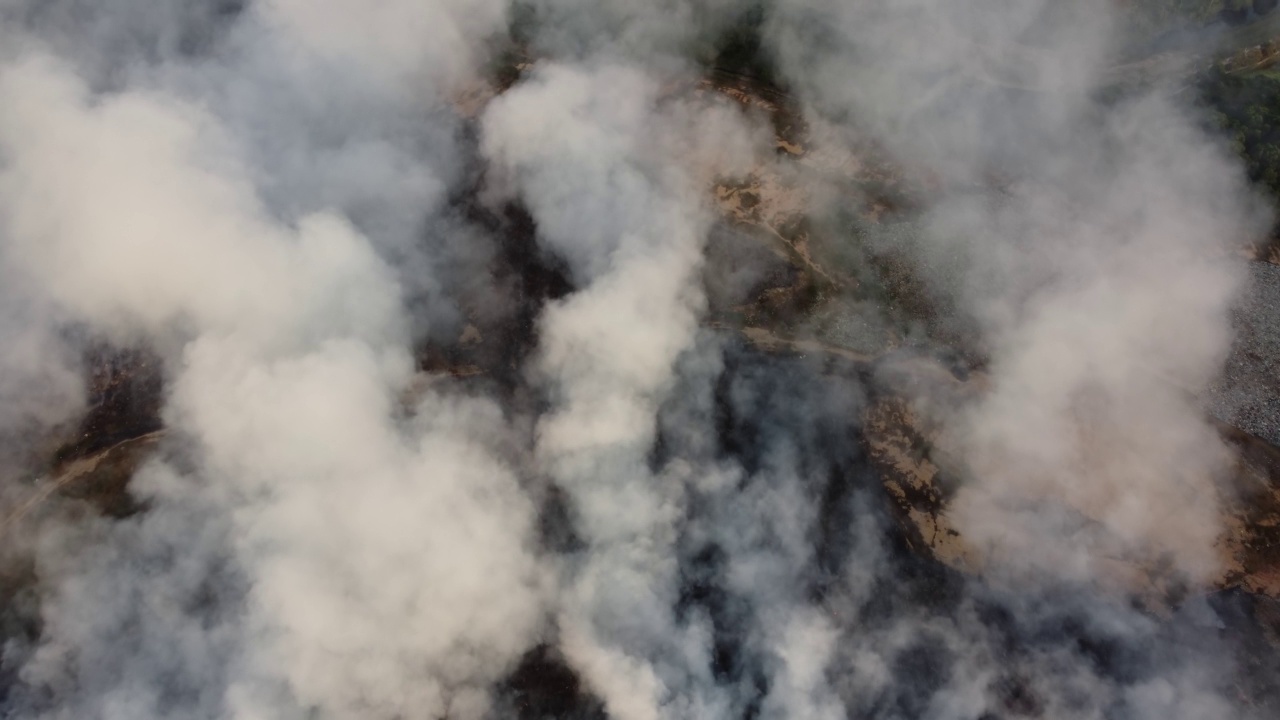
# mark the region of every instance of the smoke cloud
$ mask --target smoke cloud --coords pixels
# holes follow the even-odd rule
[[[1276,656],[1233,634],[1249,614],[1210,589],[1222,572],[1222,489],[1235,461],[1202,408],[1231,342],[1229,314],[1244,275],[1232,252],[1269,225],[1239,167],[1170,82],[1116,84],[1110,70],[1123,49],[1122,20],[1111,2],[736,0],[661,2],[362,2],[0,2],[0,438],[7,462],[0,490],[0,715],[7,718],[736,718],[1202,718],[1266,716],[1234,660],[1247,647],[1266,675]],[[145,350],[164,389],[144,463],[127,471],[128,511],[106,512],[63,486],[119,457],[72,450],[98,392],[86,379],[98,347]],[[868,412],[888,397],[938,428],[927,460],[943,470],[957,563],[904,532],[868,450]],[[861,291],[874,254],[902,256],[935,314],[898,331],[895,351],[868,355],[869,337],[839,345],[755,296],[720,305],[713,287],[743,292],[796,262],[814,277],[777,292],[841,305],[883,331],[900,309]],[[803,242],[765,221],[771,251],[711,254],[707,243],[759,240],[721,215],[714,188],[746,187],[768,175],[806,200]],[[869,192],[851,182],[871,148],[911,190],[909,214],[850,229]],[[740,74],[723,59],[745,47],[770,72],[767,102],[715,85]],[[804,150],[777,135],[787,118],[809,129]],[[954,339],[968,366],[947,373],[940,348]]]
[[[578,290],[547,307],[540,320],[540,343],[533,373],[546,387],[552,408],[537,424],[535,460],[571,498],[587,556],[570,569],[559,618],[567,656],[602,697],[610,715],[631,720],[661,717],[659,704],[681,704],[680,714],[715,714],[718,701],[686,688],[689,683],[709,684],[705,643],[692,636],[705,629],[678,626],[672,612],[677,595],[679,568],[674,556],[684,496],[683,477],[649,467],[648,456],[655,439],[657,405],[672,390],[674,363],[693,343],[703,299],[695,284],[710,218],[697,185],[674,159],[685,147],[702,156],[694,164],[750,155],[750,134],[727,109],[660,105],[655,83],[637,71],[609,66],[592,72],[552,65],[492,103],[483,120],[485,156],[528,206],[547,248],[566,260]]]
[[[1040,3],[782,3],[773,27],[782,64],[823,115],[854,118],[878,129],[876,139],[936,175],[941,186],[928,201],[921,233],[910,250],[964,325],[973,329],[990,356],[991,395],[946,421],[972,478],[960,491],[958,516],[966,535],[1013,564],[1094,578],[1105,558],[1168,557],[1191,579],[1204,580],[1218,568],[1213,541],[1222,532],[1213,486],[1227,471],[1228,459],[1198,400],[1218,371],[1229,343],[1227,314],[1240,286],[1240,268],[1226,254],[1265,229],[1266,220],[1233,162],[1164,87],[1119,92],[1118,99],[1098,99],[1106,65],[1118,55],[1108,4],[1090,3],[1067,9]],[[1102,523],[1102,534],[1081,542],[1070,518],[1045,519],[1045,501]],[[985,178],[995,178],[1002,193],[969,190]],[[840,29],[815,34],[814,26]]]

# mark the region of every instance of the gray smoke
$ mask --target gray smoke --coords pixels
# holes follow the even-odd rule
[[[820,115],[869,127],[894,154],[936,175],[939,188],[928,198],[920,234],[907,251],[990,356],[990,395],[946,421],[972,478],[957,503],[964,532],[988,554],[1032,570],[1097,578],[1107,559],[1171,556],[1179,571],[1200,581],[1217,571],[1214,543],[1221,530],[1213,485],[1227,470],[1227,457],[1198,400],[1218,372],[1229,344],[1228,310],[1239,289],[1241,268],[1229,255],[1266,229],[1266,220],[1236,165],[1165,86],[1115,91],[1116,100],[1099,99],[1105,68],[1119,56],[1111,3],[1060,4],[991,2],[829,3],[781,2],[771,27],[781,65]],[[1105,531],[1093,539],[1063,537],[1049,504],[1101,520]],[[1002,188],[997,193],[974,190],[992,179]]]
[[[21,672],[28,713],[52,717],[159,717],[426,716],[479,717],[487,710],[488,686],[526,646],[542,612],[536,560],[527,548],[534,513],[501,449],[506,422],[491,401],[430,390],[400,411],[412,369],[405,286],[388,264],[416,247],[430,259],[432,242],[419,240],[451,174],[449,132],[394,132],[415,109],[438,107],[470,62],[465,54],[432,44],[464,65],[433,74],[413,43],[372,44],[352,19],[368,17],[357,7],[262,6],[246,12],[224,49],[210,58],[126,58],[111,90],[98,94],[35,39],[3,71],[3,181],[8,261],[65,314],[118,342],[142,338],[163,351],[172,381],[163,417],[178,443],[135,477],[132,491],[151,506],[142,516],[44,543],[36,560],[53,593],[42,613],[42,641]],[[503,19],[500,7],[485,21],[472,9],[402,5],[377,22],[404,29],[426,25],[468,47]],[[370,126],[351,103],[371,109],[383,123]],[[326,85],[324,69],[337,67],[347,77]],[[368,237],[351,223],[372,216]],[[400,144],[409,158],[384,164]],[[308,90],[276,93],[277,82]]]
[[[536,462],[570,496],[586,549],[582,563],[571,563],[560,600],[559,625],[566,656],[602,698],[611,716],[632,720],[661,718],[660,705],[670,705],[668,712],[691,716],[721,715],[723,700],[700,691],[711,684],[703,627],[677,625],[673,612],[680,578],[676,552],[687,480],[677,468],[650,469],[647,457],[655,440],[657,407],[672,390],[674,363],[693,344],[703,300],[696,284],[710,218],[696,172],[712,173],[751,154],[750,134],[729,109],[659,103],[657,84],[639,71],[609,65],[591,71],[551,65],[492,103],[483,118],[483,150],[499,177],[526,202],[548,248],[565,259],[580,290],[548,306],[540,319],[536,380],[545,385],[553,406],[537,425]]]
[[[1200,589],[1218,574],[1216,482],[1231,462],[1198,403],[1230,344],[1227,313],[1240,282],[1230,251],[1266,225],[1238,169],[1170,86],[1107,87],[1107,66],[1120,50],[1113,4],[998,0],[620,2],[201,2],[0,0],[0,69],[0,433],[17,458],[0,495],[5,567],[27,567],[32,590],[4,609],[35,628],[6,632],[0,663],[0,716],[20,718],[474,718],[538,716],[518,678],[541,647],[582,681],[582,706],[560,711],[620,718],[1207,718],[1247,714],[1225,691],[1234,671],[1205,601],[1193,598],[1169,623],[1127,604],[1120,575],[1146,563]],[[922,390],[910,400],[944,428],[942,444],[963,480],[952,513],[982,575],[963,576],[902,545],[859,443],[860,419],[879,378],[866,364],[764,356],[708,322],[706,242],[717,222],[710,187],[774,165],[768,119],[696,88],[722,41],[747,23],[824,149],[853,155],[869,139],[922,184],[918,230],[897,245],[947,314],[939,320],[987,358],[985,394],[957,406]],[[30,438],[62,429],[84,410],[83,339],[147,349],[163,363],[163,439],[128,485],[138,510],[117,519],[61,497],[32,512]],[[532,326],[490,381],[419,366],[424,346],[452,360],[483,333],[517,336],[525,312]],[[833,218],[859,199],[836,176],[807,188]],[[554,275],[564,292],[533,289],[533,274]],[[508,261],[527,287],[497,277]]]

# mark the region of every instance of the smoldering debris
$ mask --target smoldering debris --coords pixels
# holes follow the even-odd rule
[[[358,2],[0,2],[0,399],[0,533],[0,715],[16,718],[972,718],[1269,718],[1280,709],[1280,618],[1272,528],[1280,508],[1280,449],[1207,418],[1205,402],[1232,344],[1230,315],[1245,273],[1235,254],[1270,223],[1237,163],[1168,76],[1117,82],[1116,66],[1135,61],[1122,10],[1107,2],[742,0],[580,3],[573,0]]]

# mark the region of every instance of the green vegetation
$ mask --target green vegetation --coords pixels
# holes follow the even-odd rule
[[[1126,4],[1125,10],[1127,30],[1131,38],[1140,42],[1153,39],[1165,32],[1180,27],[1197,26],[1207,24],[1226,7],[1232,8],[1247,6],[1252,0],[1136,0]]]
[[[1280,74],[1269,71],[1236,75],[1216,70],[1204,76],[1200,83],[1201,96],[1210,114],[1211,121],[1226,134],[1233,148],[1245,161],[1250,179],[1266,189],[1280,208]]]

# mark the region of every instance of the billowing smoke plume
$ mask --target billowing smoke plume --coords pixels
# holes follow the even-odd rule
[[[266,207],[255,183],[267,173],[246,161],[253,143],[230,133],[241,129],[183,96],[192,67],[175,68],[177,91],[144,86],[94,95],[64,63],[33,49],[5,67],[3,128],[6,258],[73,319],[123,343],[142,337],[164,352],[171,386],[163,418],[175,436],[172,460],[156,460],[137,474],[133,491],[152,507],[140,517],[105,528],[69,562],[54,552],[50,574],[65,583],[44,609],[42,641],[21,673],[35,713],[44,708],[53,716],[298,717],[318,709],[328,715],[482,717],[489,685],[524,648],[541,614],[536,560],[527,549],[534,514],[501,449],[505,420],[491,401],[430,391],[404,400],[413,367],[404,292],[388,261],[339,209],[373,193],[349,174],[367,163],[399,197],[375,199],[392,213],[420,215],[441,198],[429,144],[414,156],[409,187],[394,187],[398,174],[359,154],[392,155],[396,140],[364,137],[358,112],[332,118],[312,148],[296,137],[284,154],[338,177],[284,190],[296,206]],[[308,66],[340,65],[383,103],[400,106],[424,60],[400,46],[379,57],[365,34],[333,12],[270,7],[245,19],[245,39],[315,54],[288,81],[323,88]],[[425,225],[374,225],[392,258]],[[307,127],[310,108],[262,108],[276,128]],[[422,21],[467,36],[442,8]],[[339,82],[325,103],[360,102]],[[253,76],[224,92],[267,93]]]
[[[783,66],[821,113],[869,127],[895,154],[934,173],[940,186],[930,199],[912,252],[948,305],[990,354],[992,392],[947,421],[971,477],[959,497],[958,517],[968,537],[1011,563],[1084,577],[1104,575],[1106,560],[1166,557],[1193,579],[1210,578],[1217,569],[1214,542],[1222,530],[1213,487],[1227,469],[1227,456],[1216,433],[1203,418],[1200,398],[1220,367],[1229,343],[1228,311],[1239,287],[1241,269],[1227,254],[1265,229],[1265,217],[1254,203],[1237,166],[1163,86],[1102,101],[1097,97],[1118,54],[1108,2],[1063,6],[1046,3],[829,3],[783,2],[773,28]],[[1103,530],[1084,539],[1071,516],[1096,518]],[[978,185],[993,183],[1000,193],[974,191]]]
[[[695,172],[710,173],[734,158],[751,157],[750,135],[729,109],[659,102],[657,84],[637,71],[608,65],[593,72],[551,65],[492,104],[484,116],[484,151],[495,170],[526,202],[548,249],[564,259],[579,290],[548,306],[541,318],[538,357],[530,372],[546,387],[552,406],[537,427],[535,455],[538,466],[569,494],[586,550],[582,563],[570,563],[559,616],[566,654],[601,695],[612,717],[640,720],[660,717],[659,702],[668,701],[690,716],[720,714],[718,699],[700,696],[696,688],[710,684],[708,650],[695,627],[676,628],[673,611],[680,583],[676,549],[684,503],[683,477],[673,471],[651,469],[648,456],[656,438],[655,412],[672,387],[675,362],[693,343],[703,302],[695,283],[710,219]]]
[[[1266,226],[1240,171],[1171,85],[1114,82],[1120,23],[1111,2],[804,0],[635,3],[570,1],[202,2],[0,2],[0,400],[5,459],[0,506],[5,592],[0,715],[18,718],[773,718],[1218,717],[1251,712],[1227,692],[1235,668],[1205,590],[1221,572],[1219,486],[1233,463],[1200,402],[1231,342],[1227,317],[1242,275],[1231,251]],[[840,245],[904,256],[937,312],[885,358],[764,332],[796,353],[768,354],[726,327],[754,298],[715,309],[708,288],[752,284],[708,260],[712,237],[747,242],[717,216],[712,189],[766,173],[788,178]],[[98,347],[133,349],[156,362],[163,387],[150,456],[128,479],[129,508],[113,515],[57,493],[44,445],[68,432],[96,392],[82,381]],[[958,479],[947,511],[965,548],[950,568],[898,532],[863,441],[866,409],[888,392],[940,427],[935,461]],[[792,142],[774,138],[782,103],[811,129],[813,154],[877,152],[914,183],[913,218],[858,238],[842,223],[865,198],[819,160],[806,175],[787,164]],[[745,48],[787,95],[771,118],[699,85],[728,47]],[[912,357],[963,344],[974,392],[912,375]],[[1149,611],[1127,603],[1141,570],[1190,597]],[[895,310],[859,296],[850,303],[883,325]],[[775,253],[816,266],[806,244]]]

